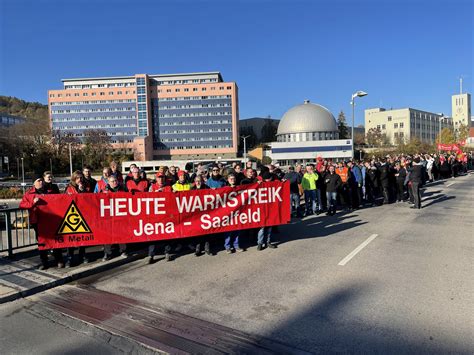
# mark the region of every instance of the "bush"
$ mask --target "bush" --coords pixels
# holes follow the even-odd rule
[[[11,187],[9,188],[0,188],[0,199],[21,199],[23,196],[23,190],[15,187]]]

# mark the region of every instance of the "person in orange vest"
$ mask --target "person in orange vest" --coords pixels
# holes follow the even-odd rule
[[[352,203],[351,192],[349,182],[349,170],[346,165],[342,163],[344,162],[338,162],[338,166],[336,170],[336,175],[337,173],[340,177],[342,182],[341,193],[339,194],[341,197],[342,202],[345,206],[346,209],[352,209]]]

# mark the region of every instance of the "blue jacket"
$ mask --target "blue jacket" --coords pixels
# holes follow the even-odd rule
[[[226,184],[225,180],[219,175],[217,179],[213,179],[213,177],[212,176],[207,179],[206,183],[211,189],[224,187]]]
[[[363,184],[363,180],[361,171],[359,167],[358,166],[354,166],[353,168],[352,166],[351,172],[354,178],[356,183],[361,185]]]

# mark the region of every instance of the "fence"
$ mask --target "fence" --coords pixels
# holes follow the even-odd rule
[[[12,257],[15,250],[37,245],[35,233],[29,222],[29,218],[28,211],[17,208],[8,208],[6,209],[0,209],[0,232],[1,236],[0,241],[0,252],[8,251],[8,257]]]

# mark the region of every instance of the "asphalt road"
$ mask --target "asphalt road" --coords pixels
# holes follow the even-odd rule
[[[244,253],[228,255],[221,250],[214,257],[185,255],[171,262],[160,261],[150,266],[141,260],[80,282],[89,286],[217,324],[279,341],[294,347],[315,353],[325,352],[436,353],[472,353],[474,346],[473,252],[474,210],[474,176],[465,176],[428,186],[424,193],[423,210],[411,210],[407,204],[392,204],[328,217],[324,215],[311,217],[280,227],[280,233],[275,235],[281,242],[278,249],[259,251],[253,245]],[[2,353],[29,353],[27,345],[34,341],[19,335],[23,326],[30,323],[28,309],[35,310],[35,301],[26,299],[0,307],[2,319],[9,315],[9,325],[2,321]],[[66,328],[55,330],[56,324],[46,318],[30,325],[41,333],[69,332]],[[82,332],[73,341],[80,342],[86,332]],[[103,352],[107,353],[107,343],[102,342]],[[38,339],[34,330],[30,339]],[[93,341],[101,340],[96,336]]]

